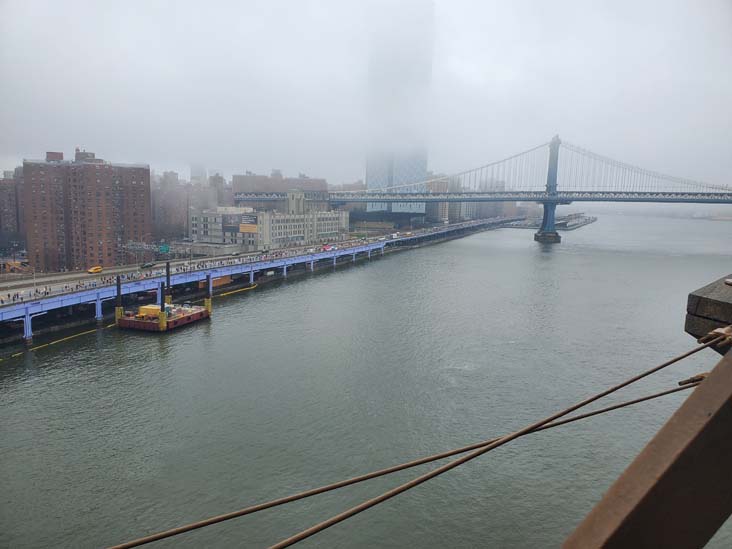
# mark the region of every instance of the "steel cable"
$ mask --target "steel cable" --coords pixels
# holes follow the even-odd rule
[[[243,509],[209,518],[114,546],[108,549],[125,549],[142,545],[243,516],[338,489],[435,461],[483,447],[500,439],[498,437],[407,462],[333,483],[252,506]],[[643,402],[696,387],[701,381],[696,381],[675,388],[627,401],[551,423],[536,429],[532,433],[550,429]]]
[[[455,173],[447,177],[453,177],[470,176],[473,172],[490,167],[498,166],[502,166],[507,162],[522,156],[543,148],[547,146],[547,142],[508,157],[474,168]],[[442,180],[445,177],[439,177],[416,182],[390,186],[376,189],[368,189],[366,192],[371,192],[380,193],[402,188],[415,187]],[[363,190],[355,190],[351,191],[337,191],[341,194],[352,194],[365,192]]]
[[[462,457],[441,466],[394,488],[376,497],[365,501],[343,512],[304,530],[271,546],[270,549],[281,549],[292,545],[326,529],[340,522],[406,491],[509,442],[550,423],[576,410],[642,379],[727,338],[720,336],[672,359],[596,394],[545,418],[493,441],[485,446],[473,451]]]
[[[273,500],[164,531],[111,547],[110,549],[123,549],[135,547],[229,520],[288,503],[382,476],[470,451],[483,448],[501,441],[507,437],[499,437],[425,457],[323,486]],[[519,436],[559,426],[677,392],[697,386],[699,382],[649,395],[568,418],[542,424],[533,429],[523,432]],[[608,394],[693,354],[722,340],[725,336],[720,336],[666,362],[606,392]]]

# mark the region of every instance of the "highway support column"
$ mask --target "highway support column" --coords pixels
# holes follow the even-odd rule
[[[95,302],[95,319],[98,325],[103,322],[102,301],[99,292],[97,292]]]
[[[165,296],[165,303],[172,304],[172,287],[171,282],[170,263],[168,260],[166,263],[166,283],[167,292],[164,292]]]
[[[159,303],[160,305],[160,310],[158,318],[159,326],[159,331],[167,331],[167,324],[166,299],[165,295],[166,293],[166,286],[165,282],[161,282],[160,293],[161,299]]]
[[[32,345],[33,332],[32,331],[32,316],[30,315],[28,307],[25,307],[25,313],[23,321],[23,335],[25,343],[29,346]]]
[[[206,280],[207,296],[204,300],[204,305],[210,316],[212,312],[212,294],[211,275],[207,274]],[[250,270],[250,275],[252,274]],[[250,280],[251,282],[251,277]]]
[[[124,315],[124,310],[122,304],[121,280],[121,276],[117,275],[116,280],[116,292],[115,315],[115,323],[119,325],[119,321]]]

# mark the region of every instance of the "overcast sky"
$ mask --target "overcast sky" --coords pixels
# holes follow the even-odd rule
[[[367,146],[369,49],[386,19],[408,20],[416,2],[327,0],[197,1],[0,1],[0,168],[11,169],[24,158],[41,158],[46,150],[60,150],[69,156],[78,145],[118,162],[147,162],[154,170],[176,169],[187,179],[191,162],[232,174],[248,170],[265,173],[276,167],[288,174],[302,172],[338,183],[363,178]],[[732,184],[732,0],[561,1],[482,1],[434,0],[432,83],[424,117],[430,170],[448,173],[489,162],[549,140],[554,133],[577,145],[648,168],[720,184]],[[400,36],[388,38],[398,46]],[[404,31],[404,41],[415,34]]]

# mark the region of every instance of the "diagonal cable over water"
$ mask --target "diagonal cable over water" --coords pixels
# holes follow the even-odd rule
[[[418,459],[323,486],[273,500],[171,529],[113,546],[109,549],[125,549],[139,546],[201,528],[309,497],[413,467],[469,451],[483,448],[501,441],[504,437],[487,440]],[[532,430],[523,433],[535,432],[556,427],[636,404],[695,387],[698,382],[656,393],[561,420],[546,423]],[[708,347],[719,343],[724,337],[720,336],[666,362],[605,393],[614,391]],[[355,514],[377,503],[376,502],[351,514]],[[343,517],[338,522],[348,517]]]
[[[712,190],[726,192],[732,192],[732,186],[726,185],[716,185],[700,181],[670,175],[650,170],[614,159],[583,148],[563,140],[562,148],[573,153],[580,155],[602,164],[635,173],[653,180],[659,183],[663,182],[667,182],[691,189],[708,190]],[[663,191],[667,189],[660,188],[658,189],[647,189],[650,191]]]
[[[290,546],[376,505],[442,474],[513,440],[538,429],[578,409],[583,407],[665,368],[706,348],[728,338],[724,336],[720,336],[687,352],[677,356],[659,365],[596,394],[530,425],[499,438],[483,447],[473,451],[464,456],[439,467],[412,480],[364,502],[281,541],[271,546],[270,549],[280,549]]]

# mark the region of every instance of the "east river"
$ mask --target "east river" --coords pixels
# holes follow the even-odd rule
[[[564,235],[561,245],[542,246],[532,242],[532,231],[504,228],[214,300],[214,319],[167,334],[143,334],[104,329],[0,363],[0,547],[100,547],[411,459],[509,432],[692,347],[694,340],[683,332],[687,293],[732,271],[732,223],[602,215],[597,223]],[[557,547],[685,397],[683,393],[517,440],[307,540],[305,547]],[[426,466],[185,534],[149,547],[260,547],[273,543],[430,469]],[[610,403],[673,387],[678,380],[709,369],[718,359],[716,353],[705,351],[608,399]],[[728,521],[709,546],[732,547],[732,526]]]

